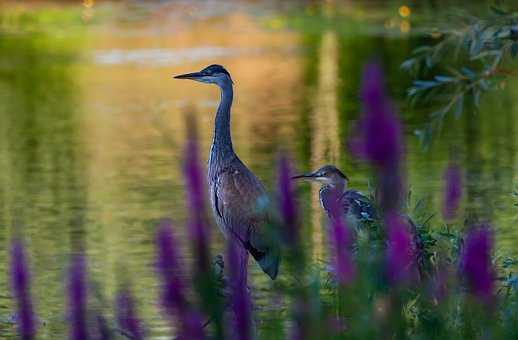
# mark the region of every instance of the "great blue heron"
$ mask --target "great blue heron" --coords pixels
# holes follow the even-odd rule
[[[217,224],[228,242],[235,242],[239,243],[241,273],[243,273],[242,281],[246,282],[248,251],[258,263],[262,269],[273,280],[277,276],[280,257],[279,247],[267,231],[265,223],[269,220],[266,208],[268,200],[264,187],[258,178],[246,167],[233,150],[230,128],[230,115],[233,98],[233,82],[229,73],[225,68],[219,65],[211,65],[200,71],[176,76],[177,79],[189,79],[204,83],[217,85],[220,89],[221,99],[216,113],[214,135],[208,162],[208,182],[211,205]]]
[[[346,219],[356,225],[361,222],[372,221],[376,218],[376,211],[371,200],[357,191],[353,190],[347,190],[348,178],[339,169],[332,165],[326,165],[311,173],[294,176],[293,179],[303,179],[320,182],[322,186],[319,192],[320,203],[330,219],[333,215],[333,206],[338,206]],[[331,201],[338,200],[339,202]]]

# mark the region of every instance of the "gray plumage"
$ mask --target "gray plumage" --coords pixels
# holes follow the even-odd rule
[[[373,221],[377,216],[375,208],[371,200],[357,191],[353,190],[346,190],[348,179],[339,169],[332,165],[326,165],[311,173],[295,176],[294,179],[305,179],[320,182],[322,186],[319,192],[320,204],[330,218],[332,215],[332,205],[338,203],[331,200],[339,200],[338,205],[342,212],[344,217],[349,221],[354,220],[357,225],[357,222]]]
[[[237,156],[233,149],[230,128],[230,115],[233,98],[233,84],[230,74],[221,65],[211,65],[199,72],[186,74],[174,77],[180,79],[189,79],[217,85],[221,91],[221,99],[216,113],[214,135],[208,162],[208,178],[209,194],[212,210],[218,226],[228,241],[239,243],[243,249],[250,253],[259,264],[264,272],[274,280],[277,276],[280,257],[279,248],[270,236],[266,229],[269,218],[267,210],[268,199],[264,187],[260,181]],[[246,257],[242,266],[246,272]]]

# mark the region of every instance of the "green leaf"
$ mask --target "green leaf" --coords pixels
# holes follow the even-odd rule
[[[449,76],[438,75],[433,78],[437,81],[444,83],[447,82],[453,82],[457,79],[456,78]]]
[[[464,97],[462,94],[457,100],[455,106],[453,113],[454,113],[454,117],[457,119],[462,115],[463,109],[463,105]]]
[[[444,115],[445,116],[447,112],[444,108],[430,114],[431,119],[440,120],[444,119]]]
[[[414,87],[418,88],[419,89],[426,89],[434,87],[440,85],[440,83],[435,81],[421,80],[415,80],[413,83]]]
[[[417,94],[418,90],[417,88],[413,87],[409,88],[407,91],[407,95],[411,97]]]
[[[470,79],[475,79],[476,75],[476,73],[467,67],[462,67],[461,69],[461,73]]]
[[[487,91],[489,88],[489,82],[487,80],[483,79],[481,79],[479,83],[480,84],[480,88],[485,91]]]
[[[416,60],[412,58],[406,60],[400,65],[401,69],[407,70],[408,71],[412,69],[412,68],[415,64]]]
[[[504,10],[503,9],[498,7],[494,5],[492,5],[491,4],[490,9],[493,13],[497,15],[502,16],[509,14],[509,13]]]
[[[417,48],[412,51],[412,54],[415,55],[430,51],[433,48],[430,46],[425,45]]]
[[[511,46],[511,55],[513,58],[518,56],[518,42],[514,42]]]
[[[471,57],[471,60],[476,60],[481,59],[487,57],[496,56],[500,54],[502,52],[498,51],[488,50],[490,51],[484,51],[476,55]]]
[[[477,108],[480,106],[481,89],[474,89],[473,92],[474,103]]]

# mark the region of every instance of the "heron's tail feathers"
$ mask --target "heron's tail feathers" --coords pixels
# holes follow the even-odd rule
[[[271,244],[266,245],[261,238],[253,237],[250,240],[244,243],[245,247],[256,261],[257,261],[263,271],[273,280],[277,277],[280,260],[280,248],[276,243],[272,242],[267,242]]]

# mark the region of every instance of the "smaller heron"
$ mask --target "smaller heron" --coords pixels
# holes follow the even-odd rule
[[[346,219],[356,225],[360,222],[373,221],[376,217],[376,210],[371,200],[357,191],[353,190],[347,190],[347,185],[349,180],[346,175],[333,165],[326,165],[311,173],[291,177],[294,179],[303,179],[318,182],[322,184],[319,193],[320,202],[322,207],[326,212],[329,218],[333,217],[332,210],[333,204],[337,203],[331,200],[339,200],[338,205],[342,211]]]

